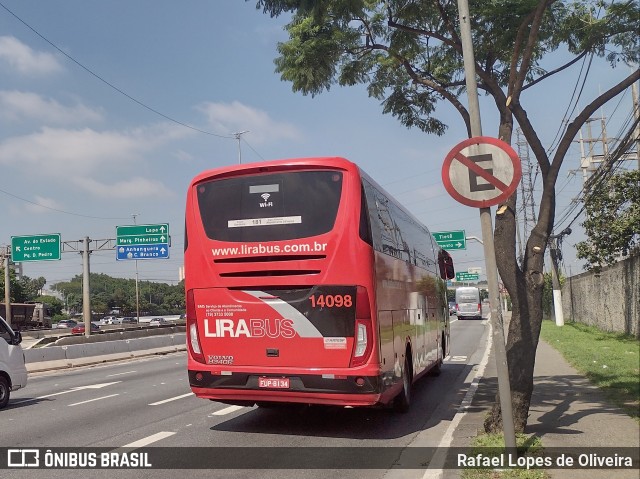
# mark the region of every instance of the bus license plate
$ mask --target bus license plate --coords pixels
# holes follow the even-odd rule
[[[259,388],[264,388],[289,389],[290,385],[289,378],[277,378],[259,377]]]

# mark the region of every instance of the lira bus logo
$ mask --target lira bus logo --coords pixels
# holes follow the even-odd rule
[[[217,319],[213,320],[207,319],[204,320],[204,336],[212,338],[221,337],[228,337],[235,338],[243,336],[250,338],[291,338],[295,337],[296,333],[292,320],[276,318],[277,319],[252,319],[248,320],[240,319],[236,321],[229,319]]]
[[[259,196],[264,200],[264,203],[259,203],[259,206],[262,208],[267,207],[271,207],[273,206],[273,202],[268,202],[268,198],[269,199],[271,195],[269,193],[265,193]]]

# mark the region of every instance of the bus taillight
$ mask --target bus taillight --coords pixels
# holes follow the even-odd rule
[[[350,366],[355,367],[364,364],[370,355],[373,343],[373,339],[371,317],[371,311],[368,292],[366,288],[358,286],[356,296],[356,307],[355,344]]]
[[[187,293],[186,311],[187,315],[187,329],[188,343],[190,348],[190,352],[194,360],[205,364],[204,356],[200,347],[197,329],[195,304],[193,292],[194,291],[190,290]]]

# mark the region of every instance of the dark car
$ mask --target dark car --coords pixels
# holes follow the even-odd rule
[[[80,323],[71,329],[72,334],[84,334],[85,332],[85,325],[84,323]],[[93,332],[97,332],[100,330],[99,326],[94,323],[90,323],[90,330],[93,334]]]
[[[137,324],[138,322],[136,318],[132,317],[123,317],[122,320],[122,324]]]
[[[78,322],[74,320],[68,319],[64,319],[62,320],[61,320],[57,323],[56,328],[64,328],[66,329],[73,328],[78,325]]]
[[[170,322],[164,318],[160,317],[155,317],[157,318],[152,318],[149,323],[149,325],[153,326],[157,326],[166,325],[170,324]]]

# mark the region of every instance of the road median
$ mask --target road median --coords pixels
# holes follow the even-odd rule
[[[78,344],[63,345],[29,349],[24,350],[27,369],[30,373],[83,366],[158,354],[164,354],[186,350],[186,333],[177,333],[141,338],[121,339],[112,341],[90,342]]]

